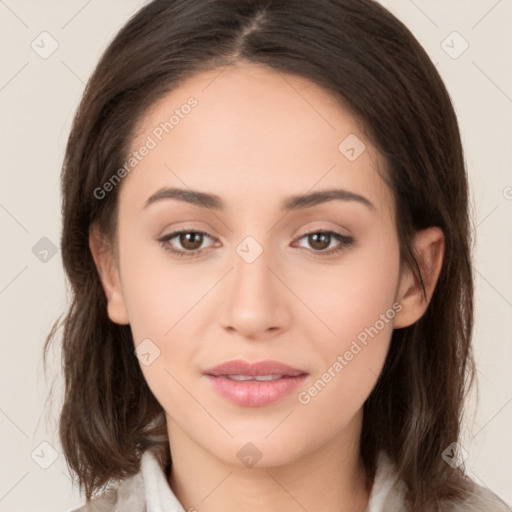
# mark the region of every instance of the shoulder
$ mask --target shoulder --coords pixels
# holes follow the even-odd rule
[[[452,503],[446,512],[512,512],[512,508],[489,489],[474,482],[473,483],[473,491],[469,498],[464,501],[465,502]]]
[[[100,496],[87,501],[84,505],[79,508],[70,512],[112,512],[116,504],[118,496],[117,489],[110,489]]]
[[[405,501],[406,487],[404,482],[399,479],[394,467],[389,458],[383,451],[379,457],[376,475],[371,495],[367,512],[377,512],[401,510],[405,510]],[[512,512],[512,508],[488,488],[480,485],[468,477],[472,488],[469,497],[462,501],[444,501],[438,504],[440,512]]]
[[[140,472],[133,476],[120,480],[115,487],[107,489],[103,494],[88,501],[81,507],[70,512],[123,512],[127,511],[134,512],[146,512],[145,500],[144,483]]]

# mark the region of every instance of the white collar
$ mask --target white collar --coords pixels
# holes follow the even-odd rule
[[[144,480],[144,486],[147,512],[185,512],[183,507],[175,495],[168,483],[162,467],[152,451],[146,450],[142,456],[141,461],[141,473]]]

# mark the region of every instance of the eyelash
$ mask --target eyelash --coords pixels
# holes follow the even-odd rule
[[[323,234],[330,235],[337,241],[342,242],[337,247],[322,251],[317,251],[313,250],[313,252],[321,256],[330,256],[339,253],[354,244],[355,240],[353,237],[347,236],[333,231],[316,229],[305,233],[297,240],[300,240],[312,234]],[[201,231],[186,229],[181,229],[163,237],[157,240],[160,242],[163,249],[171,253],[180,257],[185,257],[192,258],[199,257],[206,249],[201,249],[194,251],[185,251],[177,250],[171,247],[168,242],[177,236],[183,233],[191,233],[205,235],[210,238],[213,238],[206,233]]]

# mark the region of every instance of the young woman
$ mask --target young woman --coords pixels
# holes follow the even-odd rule
[[[67,461],[88,501],[80,511],[283,511],[348,512],[511,511],[503,501],[465,476],[459,433],[465,397],[475,374],[472,347],[473,298],[467,180],[457,121],[446,89],[426,53],[405,26],[373,0],[154,0],[136,14],[109,45],[87,86],[69,137],[62,177],[63,207],[62,255],[74,297],[63,323],[65,398],[60,420],[60,436]]]

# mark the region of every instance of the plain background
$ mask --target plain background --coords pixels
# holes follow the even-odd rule
[[[50,369],[45,379],[41,358],[43,342],[51,326],[67,303],[65,282],[58,249],[61,225],[60,214],[59,173],[72,118],[89,76],[106,45],[126,21],[144,3],[134,0],[78,0],[58,1],[0,0],[0,39],[3,50],[0,77],[1,138],[0,169],[0,219],[2,246],[0,272],[0,304],[2,337],[0,419],[0,511],[66,512],[84,501],[74,489],[59,445],[56,425],[61,387],[58,349],[50,352]],[[477,236],[475,254],[476,299],[475,347],[480,388],[478,408],[473,391],[468,409],[462,444],[469,454],[465,464],[472,477],[512,504],[512,381],[510,365],[512,361],[512,170],[512,70],[510,52],[512,45],[512,0],[381,0],[415,34],[436,65],[452,97],[459,118],[472,190],[473,213]],[[57,388],[53,402],[45,403],[53,379]],[[44,59],[40,53],[49,52],[57,42],[58,48]]]

